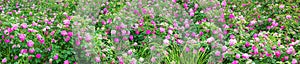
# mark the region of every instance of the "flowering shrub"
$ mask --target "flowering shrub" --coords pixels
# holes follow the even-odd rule
[[[80,63],[88,64],[92,63],[101,64],[152,64],[193,64],[230,63],[234,64],[265,63],[284,63],[299,64],[300,56],[300,33],[300,26],[299,22],[300,18],[299,1],[295,1],[291,0],[287,1],[242,1],[232,0],[228,1],[224,0],[216,1],[218,0],[152,0],[108,1],[102,0],[99,1],[71,0],[64,1],[0,1],[0,35],[2,39],[0,39],[1,50],[0,57],[1,63],[27,63],[74,64]]]

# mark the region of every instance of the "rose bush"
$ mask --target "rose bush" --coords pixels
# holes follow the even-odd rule
[[[0,35],[2,39],[0,39],[1,50],[0,55],[1,63],[27,63],[74,64],[80,63],[113,64],[161,64],[196,64],[219,63],[245,64],[254,63],[288,63],[295,64],[299,63],[300,57],[300,26],[299,22],[300,18],[299,1],[287,0],[289,1],[256,1],[218,0],[151,0],[107,1],[103,0],[99,1],[70,0],[62,1],[8,1],[0,1]]]

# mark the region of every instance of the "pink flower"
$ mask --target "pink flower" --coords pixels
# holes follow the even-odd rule
[[[25,29],[27,28],[27,24],[26,23],[22,23],[21,26],[24,30]]]
[[[147,30],[146,33],[146,34],[150,34],[151,32],[151,30]]]
[[[185,4],[183,5],[186,10],[188,9],[188,4],[187,3],[183,3]]]
[[[44,42],[44,39],[39,39],[39,42],[42,44],[44,44],[45,40]]]
[[[240,54],[236,54],[235,58],[238,59],[240,58]]]
[[[230,14],[229,17],[231,19],[235,18],[234,14]]]
[[[19,34],[19,37],[22,42],[25,40],[26,36],[25,34]]]
[[[279,50],[275,52],[275,55],[278,59],[280,57],[281,53]]]
[[[11,41],[9,39],[5,39],[4,41],[5,43],[9,43]]]
[[[124,61],[122,57],[117,57],[119,61],[119,64],[124,64]]]
[[[210,43],[215,40],[214,37],[211,37],[207,39],[207,42]]]
[[[247,41],[245,44],[245,47],[249,47],[250,45],[249,41],[248,43]]]
[[[96,58],[95,56],[95,61],[98,62],[102,61],[99,59],[101,58],[97,56]]]
[[[284,56],[284,59],[287,60],[289,59],[289,56]]]
[[[268,53],[266,53],[267,58],[268,57],[272,57],[272,54]]]
[[[17,60],[18,58],[17,54],[15,57],[14,55],[14,60]]]
[[[229,41],[229,45],[232,46],[236,44],[237,43],[236,39],[230,39]]]
[[[169,45],[169,40],[165,39],[164,38],[163,42],[165,45]]]
[[[114,34],[112,35],[116,34],[116,30],[111,30],[111,34]]]
[[[73,36],[73,32],[68,32],[68,36],[72,37]]]
[[[42,36],[40,34],[36,34],[36,35],[38,39],[42,39]]]
[[[33,22],[32,22],[31,26],[37,26],[38,24],[39,23]]]
[[[224,53],[227,49],[227,47],[226,46],[222,46],[222,50]]]
[[[70,61],[66,60],[65,59],[64,64],[69,64],[69,62]]]
[[[36,58],[39,58],[37,59],[41,58],[41,54],[36,54]]]
[[[227,5],[226,0],[223,0],[221,5],[224,7],[226,7],[226,3]]]
[[[230,64],[238,64],[238,62],[239,61],[235,60]]]
[[[199,6],[200,5],[196,4],[194,5],[195,9],[198,9]]]
[[[30,48],[29,53],[33,54],[35,51],[35,49],[31,49]]]
[[[85,34],[85,40],[86,42],[90,42],[92,40],[92,36],[89,34]]]
[[[178,1],[176,0],[172,0],[172,2],[176,3]]]
[[[190,48],[188,47],[186,47],[186,52],[190,52]]]
[[[205,48],[201,47],[199,50],[202,52],[205,52]]]
[[[69,42],[70,38],[71,40],[70,36],[67,36],[64,40],[65,42]]]
[[[128,50],[127,53],[127,54],[132,55],[132,50]]]
[[[20,54],[23,54],[27,53],[27,49],[22,49],[20,52]]]
[[[285,6],[281,4],[279,7],[279,8],[283,9]]]
[[[70,20],[65,20],[63,21],[65,25],[70,25]]]
[[[76,42],[75,42],[77,46],[80,46],[81,43],[80,40],[76,40]]]
[[[134,35],[130,35],[129,38],[131,40],[133,40],[134,37],[132,36]]]
[[[59,56],[58,55],[57,53],[53,58],[55,60],[57,60]]]
[[[153,64],[156,60],[156,58],[154,57],[153,58],[152,56],[151,61]]]
[[[286,17],[287,19],[291,19],[293,17],[291,15],[287,15]]]
[[[183,44],[183,40],[179,39],[178,39],[175,41],[179,44]]]
[[[215,56],[220,56],[220,51],[216,51],[215,54]]]
[[[67,34],[67,32],[68,31],[65,30],[61,31],[61,35],[64,36],[68,35]]]
[[[2,63],[6,63],[7,61],[6,57],[5,59],[4,57],[2,60]]]
[[[118,38],[114,38],[114,42],[118,43],[119,41],[119,39]]]
[[[242,58],[247,59],[251,56],[246,53],[244,54],[242,54]]]
[[[31,40],[30,39],[27,43],[28,48],[29,47],[33,47],[34,46],[34,42]]]
[[[293,47],[291,45],[286,51],[287,54],[291,54],[296,52],[295,51]]]
[[[133,58],[130,62],[130,64],[137,64],[137,60]]]
[[[297,60],[295,59],[293,59],[292,62],[292,64],[297,64]]]
[[[160,32],[165,32],[165,29],[162,27],[160,27]]]

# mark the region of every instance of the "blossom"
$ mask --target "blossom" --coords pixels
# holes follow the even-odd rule
[[[178,1],[176,0],[172,0],[172,2],[176,3]]]
[[[80,46],[81,43],[80,40],[76,40],[75,43],[77,46]]]
[[[65,59],[64,64],[69,64],[70,63],[67,59],[66,61]]]
[[[34,53],[35,51],[35,49],[31,49],[30,48],[29,53]]]
[[[68,35],[67,34],[67,32],[68,31],[65,30],[61,31],[61,35],[64,36]]]
[[[240,58],[240,54],[236,54],[235,58],[238,59]]]
[[[230,39],[229,41],[229,45],[232,46],[236,44],[237,43],[236,39]]]
[[[297,60],[296,59],[292,59],[292,64],[297,64]]]
[[[118,38],[114,38],[114,42],[118,43],[119,41],[119,39]]]
[[[179,39],[178,39],[175,41],[179,44],[183,44],[183,40]]]
[[[281,7],[281,9],[285,7],[282,3],[279,7],[280,9]]]
[[[239,61],[235,60],[230,64],[238,64],[238,62]]]
[[[2,63],[6,63],[7,61],[6,57],[5,59],[4,57],[2,60]]]
[[[220,51],[216,51],[215,54],[215,56],[220,56]]]
[[[201,47],[199,50],[202,52],[205,52],[205,48]]]
[[[249,41],[248,43],[247,41],[245,44],[245,47],[249,47],[250,45]]]
[[[28,48],[29,47],[33,47],[34,46],[34,42],[31,40],[30,39],[27,43]]]
[[[242,58],[247,59],[252,55],[248,55],[247,53],[243,54],[242,53]]]
[[[70,20],[65,20],[62,22],[66,25],[70,25]]]
[[[68,36],[72,37],[73,36],[73,32],[68,32]]]
[[[58,55],[57,53],[53,58],[55,60],[57,60],[59,56]]]
[[[137,64],[137,60],[134,58],[133,57],[130,63],[131,64]]]
[[[22,49],[20,52],[20,54],[23,54],[27,53],[27,49]]]
[[[96,58],[95,56],[95,61],[98,62],[102,61],[99,59],[101,58],[97,56]]]
[[[226,3],[227,5],[226,0],[223,0],[221,5],[224,7],[226,7]]]
[[[231,19],[235,18],[234,14],[230,14],[229,17]]]
[[[132,50],[128,50],[127,53],[127,54],[132,55]]]
[[[9,43],[11,41],[9,39],[5,39],[4,41],[5,43]]]
[[[150,34],[151,32],[151,30],[146,30],[146,34]]]
[[[19,34],[19,39],[23,42],[25,40],[26,36],[25,34]]]
[[[132,36],[134,35],[130,35],[129,38],[131,40],[133,40],[134,37]]]
[[[188,48],[187,46],[185,50],[187,51],[185,52],[187,52],[191,51],[190,50],[189,46]]]
[[[14,57],[14,60],[17,60],[18,58],[18,56],[16,54]]]
[[[165,29],[162,27],[160,27],[160,32],[165,32]]]
[[[112,35],[116,34],[116,30],[111,30],[111,34],[114,34]]]
[[[156,60],[155,56],[154,58],[153,56],[151,59],[151,62],[155,62]]]
[[[164,38],[163,42],[165,45],[169,45],[169,40],[165,39]]]
[[[69,42],[70,38],[71,40],[70,36],[67,36],[64,40],[65,42]]]
[[[26,23],[22,23],[21,26],[24,30],[25,29],[27,28],[27,24]]]
[[[226,46],[222,46],[223,53],[224,52],[228,49],[227,48]]]
[[[291,54],[296,52],[295,51],[293,47],[291,45],[286,51],[287,54]]]
[[[288,19],[291,19],[293,17],[290,15],[286,15],[287,20]]]
[[[40,54],[36,54],[36,58],[39,58],[37,59],[41,58],[42,55]]]
[[[275,54],[276,57],[279,58],[281,54],[281,52],[280,51],[276,51]]]
[[[207,42],[210,43],[215,40],[214,37],[211,37],[207,39]]]

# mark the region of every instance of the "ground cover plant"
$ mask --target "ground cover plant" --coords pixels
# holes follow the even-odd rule
[[[234,64],[300,64],[300,22],[300,1],[296,0],[288,0],[284,1],[276,0],[210,0],[44,0],[40,1],[30,0],[2,0],[0,3],[0,51],[0,59],[2,64],[37,64],[41,63],[58,64],[216,64],[214,63]]]

